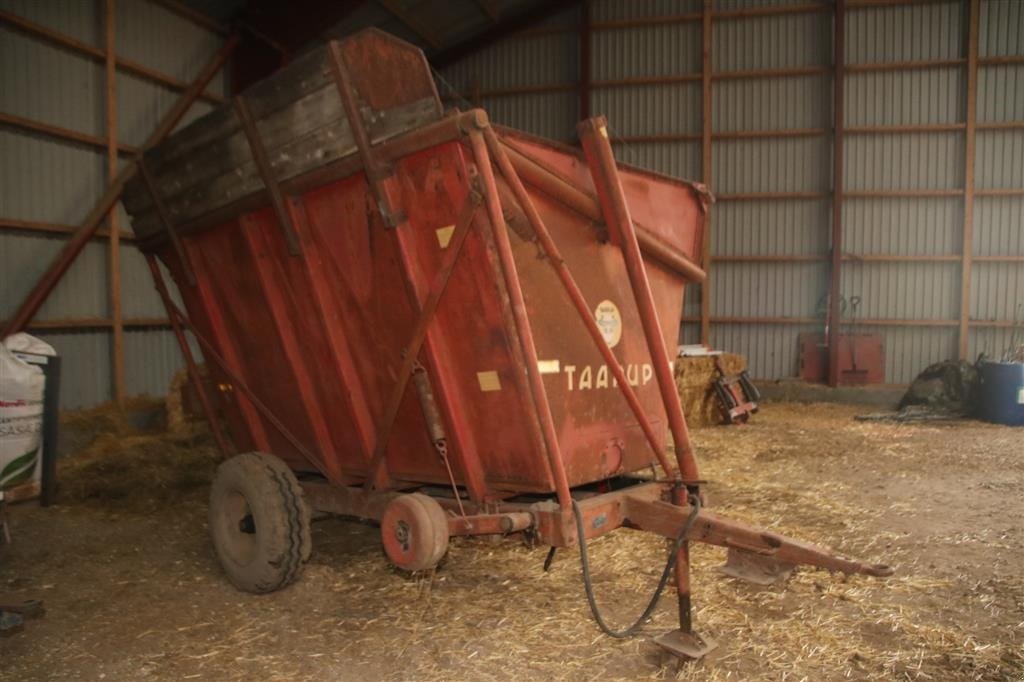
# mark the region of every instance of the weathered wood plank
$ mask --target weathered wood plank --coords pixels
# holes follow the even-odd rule
[[[290,106],[297,101],[329,84],[326,66],[326,47],[321,47],[295,60],[285,68],[249,88],[246,92],[254,118],[258,120]],[[171,169],[177,161],[181,168],[181,160],[195,153],[202,153],[217,142],[240,133],[240,126],[232,107],[225,104],[168,137],[164,143],[146,152],[146,162],[158,186],[164,191],[168,190],[163,181],[165,174],[176,172]],[[125,205],[131,213],[137,207],[148,205],[145,189],[140,183],[130,183],[125,189]],[[234,150],[236,145],[234,140],[229,147]]]
[[[160,171],[153,174],[162,197],[169,201],[196,185],[209,182],[252,161],[248,142],[232,110],[229,114],[234,122],[232,128],[222,127],[226,135],[223,139],[207,140],[205,144],[182,156],[166,159]],[[270,112],[263,120],[256,120],[256,126],[265,147],[270,155],[311,132],[344,119],[344,112],[335,86],[330,84],[306,95],[288,107]],[[151,204],[147,193],[129,196],[126,206],[133,212],[148,210]],[[147,165],[151,158],[146,155]],[[250,101],[248,93],[245,100]]]
[[[243,135],[241,141],[213,146],[219,154],[230,159],[230,163],[212,163],[208,166],[188,165],[186,172],[158,183],[169,216],[177,224],[192,220],[251,194],[263,191],[264,187]],[[309,126],[311,117],[301,117],[301,124],[292,127],[284,126],[282,118],[273,138],[287,140],[272,150],[268,144],[268,155],[274,175],[280,182],[333,162],[357,151],[347,119],[339,118],[298,137],[294,133]],[[436,104],[429,98],[385,112],[362,111],[371,140],[375,145],[436,119]],[[160,223],[154,219],[152,204],[137,203],[132,210],[134,228],[140,239],[145,239],[162,230]],[[197,159],[207,158],[207,153],[195,155]],[[216,174],[215,169],[225,168],[229,170]],[[188,187],[179,186],[176,182],[188,182]]]
[[[290,106],[307,95],[326,86],[330,81],[327,63],[327,46],[322,46],[295,59],[288,66],[267,78],[249,87],[244,93],[249,103],[254,119],[259,120],[280,109]]]
[[[279,182],[300,176],[312,177],[319,170],[345,164],[355,156],[356,148],[329,62],[329,48],[325,45],[302,55],[281,70],[246,90],[244,97],[271,171],[266,177]],[[165,143],[146,152],[145,159],[168,215],[177,224],[198,224],[232,206],[257,206],[265,190],[247,139],[233,106],[222,107],[171,136]],[[412,86],[386,89],[394,97],[377,101],[377,107],[402,100],[404,105],[384,111],[372,110],[362,98],[362,91],[375,92],[372,86],[381,78],[395,78],[398,85],[410,69],[428,68],[420,55],[414,65],[406,60],[398,70],[385,73],[363,73],[356,97],[371,143],[379,143],[411,129],[437,120],[442,115],[435,91],[431,83],[426,97]],[[155,220],[153,200],[138,181],[125,188],[124,203],[142,240],[162,232],[163,226]],[[421,100],[409,103],[410,98],[423,96]],[[352,162],[353,173],[360,166]]]
[[[256,121],[256,128],[268,149],[279,147],[288,141],[305,135],[331,122],[344,119],[345,115],[336,87],[332,84],[328,84],[297,101],[291,106],[272,112],[263,118]]]

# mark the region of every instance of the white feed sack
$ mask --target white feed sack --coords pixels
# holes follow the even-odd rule
[[[55,355],[53,348],[40,340],[23,333],[10,336],[0,346],[0,498],[6,490],[18,489],[27,493],[16,495],[20,498],[38,495],[41,467],[41,432],[45,378],[41,367],[26,361],[21,357]]]

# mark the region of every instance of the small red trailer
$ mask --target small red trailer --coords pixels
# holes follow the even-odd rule
[[[309,510],[378,520],[386,553],[397,566],[414,571],[436,567],[452,536],[523,533],[552,548],[579,545],[593,614],[609,634],[594,605],[586,560],[586,541],[625,526],[675,539],[658,592],[673,575],[680,606],[680,628],[657,641],[677,654],[698,658],[712,645],[691,631],[687,542],[696,540],[729,548],[728,571],[740,577],[770,581],[800,563],[851,573],[886,575],[891,569],[839,558],[828,551],[701,511],[700,478],[671,371],[685,285],[706,277],[697,260],[711,196],[703,186],[615,164],[604,119],[589,119],[578,126],[583,152],[491,124],[482,110],[444,112],[422,52],[380,31],[369,30],[313,51],[147,152],[123,198],[224,457],[211,493],[210,527],[218,554],[234,585],[256,593],[279,589],[296,579],[310,553]],[[185,332],[194,334],[219,388],[219,395],[204,394]],[[158,260],[176,281],[184,311],[167,290]]]

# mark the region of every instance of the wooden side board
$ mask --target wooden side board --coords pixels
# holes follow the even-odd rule
[[[321,47],[302,57],[269,78],[251,87],[243,95],[266,153],[274,179],[280,183],[357,153],[356,143],[337,88],[329,69],[327,47]],[[144,153],[144,159],[171,223],[178,224],[189,222],[265,190],[265,186],[234,105],[225,105],[169,137],[165,142]],[[373,145],[439,119],[440,108],[436,97],[428,97],[383,111],[373,110],[357,92],[360,113]],[[165,229],[146,186],[137,180],[127,185],[123,200],[139,240],[147,241]]]

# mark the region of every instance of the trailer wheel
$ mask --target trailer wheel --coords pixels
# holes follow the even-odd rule
[[[293,473],[285,463],[273,455],[252,452],[234,456],[220,465],[212,485],[209,509],[209,527],[218,557],[231,582],[239,589],[255,593],[267,593],[283,588],[298,578],[311,551],[310,514],[302,496],[302,491]]]
[[[381,521],[381,530],[384,549],[389,559],[398,567],[408,571],[417,571],[435,568],[448,549],[449,537],[447,515],[435,499],[420,493],[402,495],[392,500],[386,508]]]

